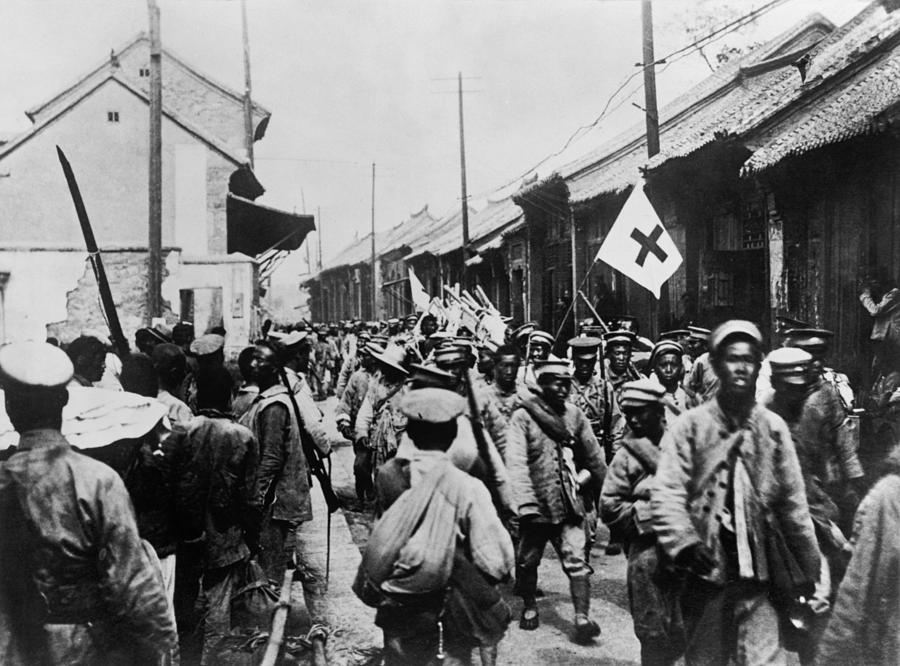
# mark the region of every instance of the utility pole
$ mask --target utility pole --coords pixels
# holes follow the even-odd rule
[[[322,227],[321,214],[320,207],[317,207],[317,215],[316,219],[317,223],[317,231],[316,231],[318,250],[317,262],[319,271],[322,267]]]
[[[246,5],[246,0],[241,0],[243,51],[244,73],[245,84],[243,102],[244,128],[245,132],[246,152],[251,169],[254,167],[254,156],[253,152],[254,134],[252,111],[251,80],[249,38]]]
[[[162,101],[161,44],[160,31],[160,10],[155,0],[148,0],[148,8],[150,27],[150,70],[149,93],[149,179],[148,188],[149,198],[148,215],[149,225],[148,248],[148,284],[147,307],[148,325],[153,318],[162,316],[161,284],[162,280],[162,163],[161,156],[162,148],[161,125]]]
[[[659,152],[659,121],[658,117],[655,72],[655,64],[652,13],[652,0],[642,0],[641,10],[643,41],[643,73],[645,96],[645,108],[647,135],[647,146],[648,154],[651,158]]]
[[[372,302],[371,319],[377,319],[377,292],[376,279],[377,273],[376,258],[375,235],[375,184],[376,166],[373,161],[372,166],[371,199],[371,296]]]
[[[463,289],[468,288],[466,260],[468,259],[469,243],[468,206],[466,175],[464,127],[463,102],[462,73],[458,71],[458,94],[459,116],[460,146],[461,186],[462,218],[463,246],[462,249],[462,262],[460,276],[460,283]]]

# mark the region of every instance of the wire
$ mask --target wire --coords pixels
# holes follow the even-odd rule
[[[671,64],[712,43],[754,21],[764,14],[774,9],[789,0],[770,0],[769,2],[713,30],[692,42],[656,59],[653,65],[664,63],[666,67],[661,72]],[[636,77],[643,74],[644,64],[637,71],[626,77],[607,99],[601,112],[592,122],[576,129],[559,150],[543,158],[536,164],[523,173],[509,180],[502,185],[471,196],[470,198],[478,198],[508,187],[516,183],[535,171],[549,160],[561,154],[578,138],[598,125],[608,112],[617,110],[624,102],[611,109],[611,105],[616,96]],[[625,101],[635,94],[638,88],[631,92]]]

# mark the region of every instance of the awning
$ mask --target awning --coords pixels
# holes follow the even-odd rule
[[[289,213],[255,203],[247,199],[228,193],[227,198],[227,254],[239,252],[251,256],[256,256],[271,250],[293,251],[299,248],[308,234],[316,228],[313,216]]]

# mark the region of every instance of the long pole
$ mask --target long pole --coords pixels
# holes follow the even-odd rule
[[[462,260],[460,276],[460,283],[463,288],[468,288],[468,283],[466,277],[467,270],[466,261],[468,259],[469,241],[468,207],[466,172],[464,128],[462,73],[458,71],[458,95],[459,117],[460,147],[461,185],[462,221],[463,242],[462,253]]]
[[[377,319],[377,294],[376,277],[377,273],[376,260],[375,233],[375,186],[376,166],[373,161],[372,166],[371,199],[371,301],[371,317],[373,320]]]
[[[316,219],[317,223],[316,231],[317,241],[317,260],[318,270],[321,270],[322,266],[322,224],[320,207],[317,207],[317,215]]]
[[[243,107],[246,153],[251,170],[254,166],[253,142],[254,136],[252,112],[252,91],[250,61],[249,38],[246,4],[246,0],[241,0],[242,32],[244,73],[244,80],[245,84],[243,100]]]
[[[576,225],[574,212],[569,211],[570,231],[571,267],[571,279],[572,289],[570,296],[573,303],[573,315],[574,323],[573,330],[577,336],[578,330],[577,324],[578,320],[578,308],[577,299],[574,291],[577,279],[577,258],[576,235]]]
[[[647,143],[648,156],[652,157],[659,152],[659,126],[656,89],[654,45],[652,15],[652,0],[642,0],[641,9],[643,41],[643,73],[645,96]]]
[[[149,148],[148,219],[149,226],[148,243],[148,284],[147,305],[148,325],[153,318],[162,316],[161,284],[162,280],[162,154],[161,121],[162,101],[161,43],[160,32],[160,10],[155,0],[148,0],[148,8],[150,27],[150,84],[149,107]]]

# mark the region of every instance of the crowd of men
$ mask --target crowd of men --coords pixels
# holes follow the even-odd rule
[[[428,314],[384,321],[267,328],[232,360],[225,357],[226,330],[217,327],[196,338],[190,324],[140,329],[135,336],[136,353],[116,357],[100,339],[84,335],[60,349],[56,340],[0,346],[0,374],[8,418],[20,439],[0,454],[0,663],[18,664],[214,663],[234,623],[234,603],[255,562],[276,589],[290,568],[301,583],[317,641],[327,634],[324,575],[311,511],[316,461],[330,454],[333,443],[318,402],[335,395],[334,427],[354,453],[355,494],[375,519],[353,591],[376,610],[387,664],[443,664],[495,663],[514,609],[522,632],[540,627],[542,607],[538,570],[549,542],[570,584],[573,641],[590,645],[602,632],[591,612],[591,578],[598,557],[627,557],[628,598],[643,664],[785,663],[787,650],[798,652],[801,663],[900,663],[900,603],[896,575],[900,468],[892,417],[900,374],[883,363],[868,401],[883,421],[880,453],[862,467],[855,397],[845,376],[826,365],[833,333],[784,319],[769,355],[757,325],[741,320],[665,332],[654,342],[640,336],[635,318],[582,322],[578,337],[559,341],[533,323],[507,326],[503,341]],[[73,392],[96,386],[137,394],[165,406],[159,422],[121,441],[103,463],[73,450],[63,434],[63,409]]]

